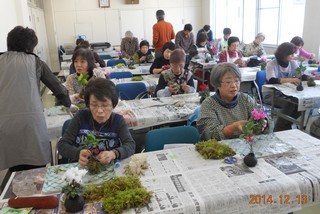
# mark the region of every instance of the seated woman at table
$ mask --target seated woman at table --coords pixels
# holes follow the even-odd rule
[[[219,56],[219,59],[220,63],[223,62],[227,62],[234,63],[240,66],[244,66],[245,64],[245,63],[242,59],[242,55],[240,51],[238,50],[240,42],[239,38],[237,37],[233,37],[233,36],[228,39],[228,45],[227,50],[221,52]]]
[[[80,43],[75,47],[74,51],[75,51],[80,48],[88,49],[92,51],[94,58],[96,66],[97,67],[106,67],[106,63],[105,62],[96,52],[91,49],[90,44],[88,41],[81,39],[84,41],[80,41]],[[69,74],[77,73],[76,72],[76,70],[73,64],[71,64],[69,70]],[[77,41],[78,43],[78,38]]]
[[[96,138],[101,139],[99,145],[99,149],[104,150],[97,155],[97,160],[104,164],[109,164],[112,160],[119,159],[121,160],[134,154],[135,150],[135,142],[132,137],[123,116],[112,112],[118,101],[118,95],[114,83],[108,79],[96,78],[98,79],[91,80],[86,87],[84,98],[88,109],[80,111],[75,115],[65,133],[58,143],[58,150],[62,157],[66,158],[72,161],[78,161],[81,166],[86,166],[91,153],[88,149],[83,148],[80,144],[86,139],[88,134],[93,134]]]
[[[313,59],[315,55],[312,53],[310,53],[303,49],[304,43],[303,39],[301,37],[297,36],[294,36],[291,41],[289,41],[297,47],[297,50],[294,55],[295,55],[295,58],[293,59],[300,61],[304,61],[306,59]]]
[[[305,80],[309,77],[303,74],[300,74],[295,70],[299,67],[297,63],[294,59],[294,54],[298,48],[294,44],[286,42],[279,45],[275,53],[275,59],[269,62],[268,63],[266,69],[266,76],[268,84],[279,84],[288,83],[299,84],[301,80]],[[276,98],[275,102],[277,106],[282,108],[281,112],[294,118],[299,118],[300,114],[297,109],[297,105]],[[282,118],[278,118],[275,125],[275,131],[279,131],[291,129],[292,122],[286,120]],[[263,93],[263,99],[265,103],[271,103],[271,95],[272,91]],[[280,95],[279,92],[276,97]]]
[[[92,53],[89,49],[83,48],[78,48],[74,53],[72,57],[72,63],[76,70],[76,73],[69,75],[66,80],[66,87],[69,93],[72,103],[75,103],[84,102],[84,98],[81,98],[80,93],[84,86],[79,83],[78,78],[80,74],[88,74],[88,80],[89,80],[93,77],[105,78],[105,76],[102,72],[102,71],[95,69],[96,67],[94,58]]]
[[[242,132],[242,126],[247,123],[252,110],[258,106],[254,99],[247,94],[240,92],[241,73],[238,67],[233,63],[221,63],[214,66],[210,76],[210,82],[217,90],[213,96],[208,97],[202,102],[200,111],[197,122],[197,126],[202,140],[206,140],[213,139],[220,140],[234,138],[238,138]]]
[[[208,41],[208,38],[206,33],[200,33],[197,35],[196,44],[191,48],[190,53],[190,57],[194,58],[195,59],[201,59],[205,60],[206,58],[210,58],[214,55],[211,48],[207,45]]]
[[[166,97],[177,94],[191,93],[195,93],[196,91],[194,87],[193,77],[191,72],[187,69],[184,68],[186,59],[186,55],[183,49],[179,48],[173,51],[170,56],[170,69],[162,71],[156,89],[156,93],[158,97]]]
[[[149,42],[146,40],[142,40],[144,41],[141,41],[139,47],[140,47],[140,51],[139,49],[133,56],[135,65],[136,64],[145,63],[150,63],[154,61],[154,56],[152,54],[151,50],[149,48]]]
[[[265,39],[265,35],[262,33],[258,33],[256,36],[254,41],[244,46],[242,50],[240,51],[244,54],[243,55],[247,57],[252,56],[256,56],[260,57],[264,55],[266,55],[266,53],[262,44],[262,43]]]
[[[150,74],[160,74],[162,71],[168,69],[165,67],[170,65],[169,58],[170,60],[170,55],[175,48],[175,44],[172,42],[167,42],[167,44],[166,42],[162,48],[162,56],[158,58],[156,58],[150,68]]]
[[[125,32],[125,36],[126,37],[122,38],[120,48],[122,56],[122,57],[129,58],[133,57],[134,53],[138,51],[139,49],[139,43],[137,37],[134,37],[132,32],[131,31],[127,31]]]

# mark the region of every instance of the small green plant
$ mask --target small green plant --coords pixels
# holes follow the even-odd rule
[[[301,63],[298,68],[297,66],[296,70],[295,68],[296,72],[300,75],[298,76],[302,76],[305,70],[306,70],[306,66],[303,66]]]
[[[78,81],[80,85],[84,86],[87,85],[88,81],[88,79],[89,75],[87,74],[85,74],[81,73],[78,77]]]
[[[100,187],[94,186],[88,186],[84,194],[83,195],[87,202],[99,201],[101,200],[104,211],[111,214],[116,214],[120,213],[124,210],[137,207],[142,207],[146,205],[150,200],[152,196],[152,192],[147,191],[147,189],[141,185],[140,179],[136,176],[121,176],[114,178],[116,179],[103,183]]]
[[[87,167],[90,174],[97,174],[105,170],[106,168],[106,166],[96,159],[96,156],[98,156],[100,152],[105,150],[103,143],[92,134],[88,134],[86,138],[83,139],[81,144],[80,144],[83,148],[87,149],[91,152],[91,156],[88,162]]]
[[[83,86],[81,91],[79,95],[81,99],[82,97],[83,99],[85,87],[87,85],[89,76],[88,74],[83,74],[81,73],[78,77],[78,83],[82,86]]]
[[[251,113],[251,115],[247,123],[242,126],[243,133],[240,136],[240,138],[242,138],[246,140],[250,147],[250,152],[253,153],[254,136],[261,133],[263,130],[264,126],[266,126],[266,117],[267,117],[263,110],[259,110],[254,108]]]
[[[198,152],[202,155],[204,159],[223,159],[223,158],[235,155],[236,153],[232,148],[227,145],[220,143],[216,140],[215,139],[211,139],[207,141],[202,141],[196,144],[195,147]]]
[[[75,198],[75,197],[80,195],[85,191],[85,187],[81,185],[82,183],[82,178],[87,172],[88,171],[84,169],[80,169],[77,167],[72,167],[64,173],[63,177],[62,177],[67,183],[62,189],[62,193],[64,193],[67,199],[71,198]]]

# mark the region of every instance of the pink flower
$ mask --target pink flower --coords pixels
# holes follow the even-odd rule
[[[165,65],[162,67],[166,70],[170,69],[170,65]]]
[[[261,111],[256,110],[258,109],[253,109],[252,113],[251,111],[251,115],[252,115],[254,120],[256,121],[260,121],[258,120],[262,119],[266,118],[266,114],[261,110]]]
[[[262,62],[266,62],[268,60],[264,57],[262,58],[261,59]]]

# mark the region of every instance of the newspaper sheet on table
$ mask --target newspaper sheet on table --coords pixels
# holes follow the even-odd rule
[[[274,134],[269,134],[267,135],[258,135],[254,136],[253,150],[256,156],[257,157],[261,157],[278,154],[284,153],[291,152],[295,151],[295,148],[291,145],[281,140]],[[243,139],[231,139],[229,140],[224,140],[221,142],[228,145],[232,148],[237,152],[237,154],[244,156],[248,154],[250,152],[250,148],[247,142]]]
[[[239,157],[238,164],[227,164],[220,160],[205,160],[195,151],[194,144],[189,146],[177,148],[170,150],[164,150],[148,154],[148,161],[149,167],[141,178],[142,183],[148,190],[153,191],[155,196],[147,206],[141,209],[132,210],[124,213],[151,213],[152,211],[164,213],[271,213],[282,213],[294,211],[301,209],[301,203],[298,202],[297,195],[301,195],[298,183],[271,165],[260,159],[257,166],[253,168],[249,168],[244,165]],[[259,197],[261,201],[261,195],[265,198],[272,198],[272,201],[255,202],[255,198]],[[290,203],[284,204],[284,197],[290,198]],[[186,210],[181,207],[188,207]]]
[[[151,127],[151,126],[164,124],[170,122],[174,122],[184,120],[193,113],[195,108],[199,105],[199,99],[194,93],[193,96],[178,96],[178,95],[167,98],[150,99],[146,99],[126,101],[121,101],[118,105],[114,111],[115,112],[123,115],[129,127],[137,127],[141,128],[146,127]],[[181,106],[176,104],[180,102]]]
[[[277,84],[271,85],[272,84],[266,85],[264,85],[263,90],[263,92],[268,91],[268,88],[273,88],[278,90],[287,96],[291,96],[296,98],[299,100],[298,105],[298,110],[301,111],[309,109],[318,108],[320,107],[320,87],[316,86],[317,87],[308,87],[306,82],[303,82],[304,91],[297,91],[296,89],[296,85],[290,83],[280,84],[282,85]]]

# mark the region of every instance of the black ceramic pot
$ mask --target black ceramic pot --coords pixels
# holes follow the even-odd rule
[[[303,91],[304,88],[303,87],[301,81],[300,83],[296,88],[297,91]]]
[[[254,153],[250,152],[252,153],[247,154],[244,158],[244,162],[246,166],[251,167],[257,166],[256,165],[258,161],[257,158],[256,158]]]
[[[69,212],[73,213],[78,212],[82,210],[83,210],[83,209],[85,202],[84,198],[81,196],[76,196],[75,198],[71,198],[71,197],[67,199],[65,199],[65,203],[64,203],[66,211]]]

